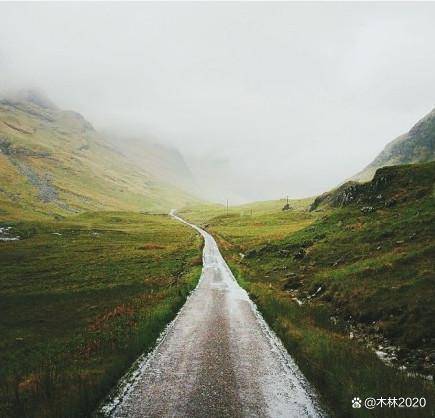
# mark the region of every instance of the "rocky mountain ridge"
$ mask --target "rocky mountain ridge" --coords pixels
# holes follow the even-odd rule
[[[415,124],[408,133],[401,135],[386,145],[383,151],[363,170],[351,178],[351,180],[358,181],[367,181],[372,179],[377,169],[384,167],[403,164],[422,163],[435,160],[435,108]]]

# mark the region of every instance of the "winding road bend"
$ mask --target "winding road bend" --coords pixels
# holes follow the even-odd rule
[[[116,396],[101,409],[104,415],[114,417],[293,417],[325,417],[315,393],[279,340],[267,325],[246,293],[238,284],[222,256],[213,237],[205,231],[181,219],[172,211],[171,216],[197,230],[204,237],[203,268],[200,282],[174,320],[167,328],[153,352],[138,361],[136,370],[122,381]]]

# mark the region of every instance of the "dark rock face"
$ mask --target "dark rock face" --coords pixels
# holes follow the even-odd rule
[[[30,166],[23,161],[18,160],[13,163],[18,167],[20,171],[27,179],[38,191],[39,199],[45,203],[56,201],[58,198],[58,191],[52,183],[52,177],[47,173],[45,175],[41,175],[35,172]]]
[[[298,250],[293,256],[295,260],[300,260],[304,258],[305,258],[306,254],[306,250],[303,248],[302,248]]]
[[[284,283],[282,287],[282,289],[286,291],[290,291],[298,289],[302,286],[303,282],[302,281],[302,277],[299,276],[295,274],[293,276],[289,276]]]
[[[267,245],[247,251],[245,255],[245,258],[253,258],[258,257],[267,253],[273,252],[277,247],[271,244],[267,244]]]
[[[15,146],[6,138],[0,136],[0,152],[8,156],[15,157],[23,156],[30,157],[40,157],[42,158],[51,156],[48,152],[44,151],[38,151],[28,148],[21,146]]]
[[[392,207],[396,205],[397,202],[396,199],[392,198],[386,200],[384,205],[388,208],[388,207]]]
[[[357,196],[358,188],[359,184],[354,182],[347,182],[332,192],[328,192],[318,196],[310,206],[309,210],[311,211],[316,209],[324,203],[328,203],[335,207],[345,206],[349,204],[354,202]]]

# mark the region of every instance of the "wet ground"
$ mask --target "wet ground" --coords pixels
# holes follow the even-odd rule
[[[116,417],[312,417],[325,416],[317,401],[317,396],[279,340],[264,321],[245,291],[238,285],[211,235],[191,224],[204,237],[203,270],[199,285],[189,298],[177,317],[170,325],[154,351],[138,363],[137,370],[120,387],[117,396],[103,408],[106,415]],[[179,221],[185,222],[174,215]]]

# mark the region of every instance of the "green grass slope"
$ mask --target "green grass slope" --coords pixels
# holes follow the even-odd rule
[[[196,285],[201,269],[201,240],[192,229],[166,216],[119,212],[82,213],[61,221],[30,221],[8,222],[10,236],[21,236],[18,241],[0,241],[0,417],[89,417],[97,404],[141,353],[152,348],[158,335],[184,302],[189,291]]]
[[[379,170],[372,182],[360,185],[352,184],[317,199],[311,211],[283,211],[277,208],[276,213],[262,213],[245,216],[235,212],[204,219],[203,223],[217,238],[240,282],[256,301],[268,322],[276,331],[308,377],[317,386],[334,416],[405,416],[401,410],[352,411],[350,400],[355,396],[395,395],[400,396],[425,396],[431,403],[427,410],[406,410],[406,416],[429,416],[434,400],[433,382],[407,376],[408,370],[431,376],[435,371],[435,338],[433,325],[435,290],[435,162],[425,164],[389,167]],[[382,351],[397,368],[388,367],[375,355],[374,350]],[[185,217],[200,219],[186,211]]]
[[[0,219],[14,219],[60,216],[65,216],[88,210],[156,211],[166,212],[173,207],[177,207],[196,200],[191,196],[162,181],[151,173],[146,167],[140,167],[110,147],[107,143],[82,116],[74,112],[60,110],[49,104],[38,100],[4,99],[0,99]]]

